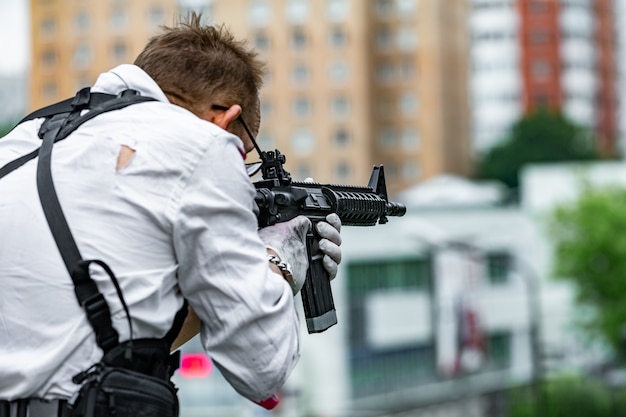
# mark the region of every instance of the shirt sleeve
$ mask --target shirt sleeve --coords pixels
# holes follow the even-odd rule
[[[255,191],[245,171],[238,138],[225,133],[213,139],[187,182],[181,195],[173,232],[174,245],[179,265],[178,280],[181,291],[201,320],[201,339],[206,351],[235,390],[252,401],[258,402],[271,396],[283,385],[299,358],[299,329],[291,289],[285,280],[269,268],[265,247],[258,235],[256,218],[252,210]]]

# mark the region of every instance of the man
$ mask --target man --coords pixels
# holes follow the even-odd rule
[[[200,16],[192,15],[190,21],[167,29],[148,43],[133,65],[122,65],[100,76],[90,92],[117,94],[129,88],[157,101],[134,104],[123,109],[100,114],[54,145],[52,173],[58,198],[83,258],[104,260],[116,274],[132,318],[134,338],[160,338],[170,330],[175,315],[187,299],[193,313],[176,345],[194,335],[194,318],[198,318],[202,343],[227,380],[240,394],[258,403],[270,398],[285,381],[299,358],[299,330],[292,297],[302,288],[307,266],[304,237],[311,224],[304,216],[258,231],[254,210],[254,187],[245,171],[244,160],[254,143],[243,127],[246,122],[254,135],[260,126],[259,95],[263,69],[253,53],[223,28],[200,26]],[[81,388],[71,379],[103,357],[84,312],[78,304],[73,286],[43,215],[35,181],[35,160],[0,179],[0,398],[12,407],[18,401],[69,399]],[[0,141],[0,167],[42,145],[37,135],[43,118],[22,123]],[[109,306],[114,327],[123,341],[129,338],[126,316],[109,277],[101,269],[93,268],[91,274]],[[338,217],[332,216],[318,225],[326,270],[334,278],[341,255]]]

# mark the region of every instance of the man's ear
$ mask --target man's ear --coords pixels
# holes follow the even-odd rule
[[[226,110],[211,110],[209,113],[210,115],[208,120],[222,128],[222,129],[227,130],[229,124],[239,117],[242,111],[242,109],[240,105],[235,104]]]

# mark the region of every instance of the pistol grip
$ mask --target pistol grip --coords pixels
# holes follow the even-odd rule
[[[301,293],[307,327],[309,333],[317,333],[322,332],[337,323],[337,318],[332,293],[331,285],[328,273],[324,267],[322,262],[324,254],[319,247],[319,236],[315,228],[316,224],[313,224],[312,231],[309,231],[306,238],[307,242],[307,252],[309,264],[305,281]]]

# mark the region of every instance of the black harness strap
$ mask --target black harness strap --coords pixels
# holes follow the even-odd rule
[[[42,140],[46,131],[58,127],[50,121],[56,117],[63,120],[59,133],[54,141],[57,142],[65,138],[80,125],[102,113],[123,108],[136,103],[151,101],[156,101],[152,98],[140,96],[135,90],[126,90],[119,95],[100,93],[90,93],[88,86],[78,92],[75,97],[43,108],[35,111],[23,118],[19,123],[44,117],[48,118],[40,130],[39,135]],[[38,156],[40,149],[36,149],[28,154],[14,160],[0,168],[0,179]],[[92,109],[81,117],[81,110]]]
[[[132,324],[129,312],[119,285],[112,271],[102,260],[83,260],[70,229],[57,196],[51,172],[51,157],[54,143],[64,139],[82,124],[104,112],[121,109],[133,104],[156,100],[152,98],[140,96],[135,90],[126,90],[118,96],[100,93],[91,93],[88,87],[79,91],[75,97],[38,110],[25,117],[22,122],[42,117],[46,118],[39,131],[39,135],[43,140],[40,148],[11,162],[0,168],[0,179],[39,155],[37,169],[37,188],[44,213],[57,246],[75,287],[75,292],[80,305],[85,309],[88,320],[96,335],[97,344],[106,354],[119,344],[119,335],[112,325],[110,313],[107,303],[89,274],[89,264],[97,264],[110,276],[126,314],[128,320],[132,342]],[[187,301],[176,314],[172,328],[163,339],[170,345],[181,330],[187,311]],[[81,115],[82,110],[90,110]]]
[[[106,102],[116,98],[116,95],[101,93],[90,93],[88,86],[78,92],[75,97],[44,107],[33,112],[23,118],[18,124],[28,121],[44,117],[48,118],[56,115],[65,113],[69,114],[77,110],[101,106]],[[38,156],[39,149],[37,149],[11,162],[0,168],[0,179]]]
[[[80,112],[90,106],[90,94],[88,89],[82,89],[71,102],[72,111],[54,115],[46,120],[40,128],[39,135],[44,137],[39,152],[39,159],[37,167],[37,187],[44,214],[66,267],[74,283],[76,295],[80,305],[84,308],[89,322],[94,330],[98,346],[106,353],[119,344],[119,335],[112,325],[110,311],[104,298],[89,274],[89,264],[95,263],[102,267],[112,280],[127,316],[132,339],[132,325],[128,309],[114,274],[104,262],[97,260],[83,260],[72,234],[58,199],[51,173],[51,157],[54,143],[63,139],[85,122],[104,112],[123,108],[132,104],[155,100],[148,97],[142,97],[134,93],[111,98],[94,107],[81,117]],[[61,103],[66,106],[67,100]],[[55,108],[60,109],[62,105]]]

